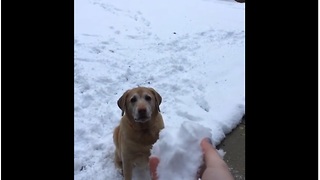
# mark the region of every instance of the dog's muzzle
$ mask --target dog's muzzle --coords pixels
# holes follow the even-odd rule
[[[148,114],[146,109],[139,109],[137,115],[138,116],[133,119],[137,122],[142,122],[142,123],[150,120],[150,115]]]

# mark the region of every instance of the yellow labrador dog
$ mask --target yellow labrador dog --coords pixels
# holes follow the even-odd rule
[[[122,117],[120,123],[121,124],[114,129],[113,140],[116,148],[115,153],[115,159],[114,159],[116,167],[120,169],[123,175],[125,180],[131,180],[133,175],[133,170],[137,168],[147,170],[149,169],[148,164],[150,153],[152,146],[158,139],[160,130],[164,128],[164,123],[160,111],[159,105],[161,104],[162,98],[153,88],[142,87],[138,87],[126,91],[119,99],[117,103],[122,112]]]

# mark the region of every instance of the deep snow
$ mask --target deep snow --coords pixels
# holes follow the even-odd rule
[[[245,77],[244,60],[245,35],[244,26],[244,4],[225,0],[197,0],[155,1],[139,0],[135,1],[121,0],[116,1],[106,0],[76,0],[75,4],[74,71],[75,96],[74,111],[75,122],[74,131],[74,179],[79,180],[121,179],[113,164],[113,157],[114,147],[112,139],[112,131],[118,124],[121,117],[121,111],[117,105],[117,101],[125,90],[138,86],[146,86],[153,87],[161,95],[163,100],[160,106],[161,111],[166,127],[177,130],[184,121],[191,121],[207,128],[211,129],[213,143],[217,145],[240,121],[245,111],[244,81]]]

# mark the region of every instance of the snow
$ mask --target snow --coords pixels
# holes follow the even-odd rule
[[[245,76],[244,48],[245,44],[244,18],[245,4],[229,0],[196,0],[156,1],[138,0],[134,1],[124,0],[75,0],[74,46],[75,50],[74,73],[74,115],[75,119],[74,134],[74,178],[78,180],[123,179],[115,168],[113,161],[113,154],[115,149],[112,138],[113,130],[120,123],[121,111],[117,105],[117,101],[126,90],[139,86],[153,87],[162,97],[160,108],[165,124],[162,137],[166,137],[165,133],[173,134],[170,139],[172,143],[187,140],[184,136],[175,133],[180,131],[183,124],[190,127],[185,130],[198,140],[203,129],[210,129],[212,142],[216,145],[238,124],[245,112],[244,82]],[[186,153],[196,154],[195,149],[200,147],[189,144]],[[178,150],[179,146],[172,146],[171,152]],[[195,165],[184,163],[186,167]],[[165,154],[162,158],[171,158]],[[165,142],[167,137],[160,140]]]
[[[184,121],[178,131],[174,128],[167,128],[161,131],[159,140],[155,143],[151,151],[151,156],[159,157],[160,161],[157,168],[157,172],[159,180],[166,180],[171,179],[175,176],[175,180],[194,180],[197,175],[198,168],[202,165],[203,161],[202,151],[200,145],[201,140],[206,137],[212,137],[211,129],[204,127],[197,123],[189,121]]]

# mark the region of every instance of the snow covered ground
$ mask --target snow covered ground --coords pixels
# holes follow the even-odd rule
[[[121,111],[117,105],[117,101],[125,90],[140,86],[146,86],[154,88],[162,97],[160,108],[166,127],[177,128],[185,121],[191,121],[211,129],[213,143],[217,144],[239,123],[245,111],[245,97],[244,93],[245,75],[245,55],[244,51],[245,43],[244,19],[245,5],[231,0],[178,0],[172,1],[166,0],[158,1],[138,0],[134,1],[124,0],[75,0],[74,47],[74,98],[74,176],[75,180],[92,180],[121,179],[113,164],[114,145],[112,139],[113,130],[118,124],[121,117]]]

